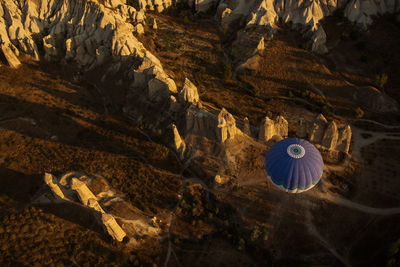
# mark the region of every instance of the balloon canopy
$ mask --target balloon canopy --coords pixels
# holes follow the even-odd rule
[[[266,156],[265,163],[265,167],[269,177],[274,185],[287,192],[294,193],[300,193],[308,190],[317,184],[321,177],[323,172],[324,163],[321,155],[314,145],[305,140],[296,138],[288,138],[278,142],[271,147]]]

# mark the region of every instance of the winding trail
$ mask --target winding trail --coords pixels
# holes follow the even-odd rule
[[[321,235],[316,228],[312,221],[312,217],[311,213],[309,209],[306,209],[305,224],[310,234],[316,237],[323,246],[333,255],[341,262],[345,265],[345,266],[350,267],[351,265],[348,259],[342,256],[338,253],[333,245],[324,238]]]
[[[333,203],[366,213],[376,215],[382,215],[384,216],[400,214],[400,207],[388,208],[377,208],[368,206],[358,203],[352,201],[341,197],[335,196],[331,194],[325,193],[318,193],[317,195],[319,198],[327,200]]]

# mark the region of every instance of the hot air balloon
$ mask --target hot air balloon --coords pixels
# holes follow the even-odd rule
[[[305,140],[296,138],[288,138],[280,141],[273,145],[266,155],[265,164],[265,168],[272,183],[284,191],[292,193],[300,193],[308,190],[317,184],[320,179],[323,172],[324,163],[321,155],[314,145]]]

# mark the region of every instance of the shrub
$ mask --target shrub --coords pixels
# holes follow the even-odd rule
[[[360,32],[356,30],[352,30],[350,33],[350,36],[351,40],[355,41],[359,39],[361,36]]]
[[[184,18],[184,24],[189,24],[189,19],[186,15]]]
[[[364,111],[359,107],[357,107],[356,112],[356,117],[358,118],[362,118],[364,115]]]
[[[224,70],[223,75],[225,80],[230,80],[232,77],[232,68],[230,64],[225,64],[224,66]]]
[[[376,86],[377,84],[378,88],[383,89],[386,84],[388,80],[388,78],[387,74],[383,73],[381,74],[376,76]]]
[[[355,45],[356,49],[360,50],[364,50],[366,46],[366,43],[361,41],[359,43],[358,41]]]
[[[363,53],[360,57],[360,61],[364,63],[366,63],[368,61],[368,57],[364,54]]]
[[[219,43],[215,45],[215,51],[218,53],[223,53],[223,51],[222,47],[220,43]]]

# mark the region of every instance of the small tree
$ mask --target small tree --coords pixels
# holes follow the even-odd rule
[[[364,115],[364,111],[359,107],[357,107],[356,112],[357,119],[358,118],[362,118]]]
[[[386,84],[388,80],[388,78],[387,74],[383,73],[381,74],[376,76],[376,85],[377,85],[379,89],[384,89],[384,87]]]
[[[232,68],[230,64],[225,64],[224,66],[224,70],[223,75],[225,80],[228,80],[232,78]]]

